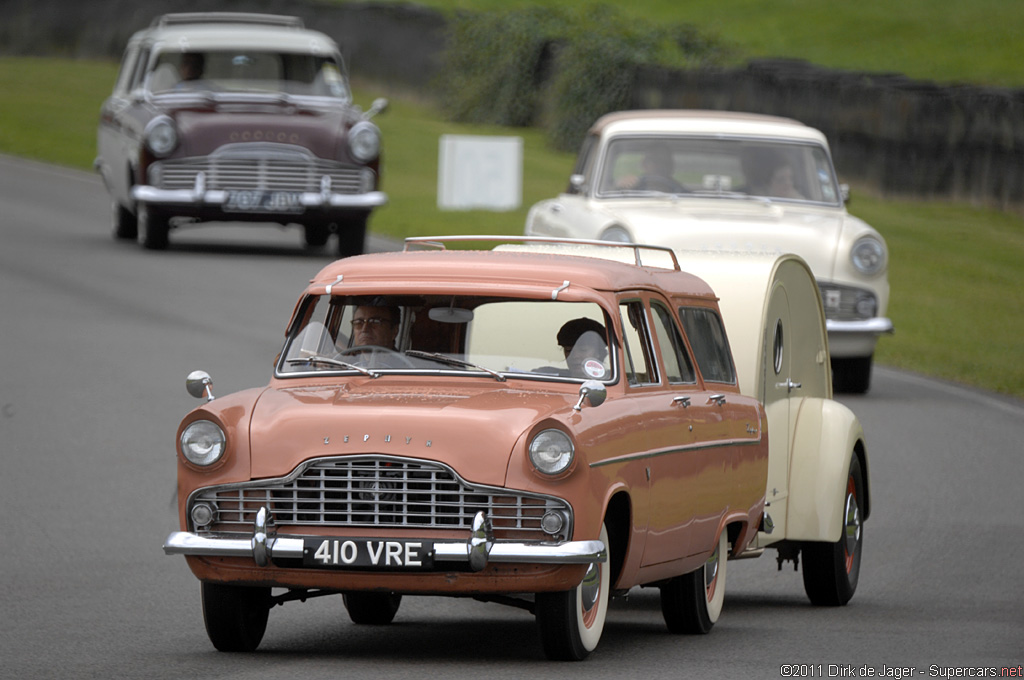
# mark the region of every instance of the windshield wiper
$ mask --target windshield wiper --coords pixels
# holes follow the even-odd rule
[[[322,364],[336,367],[349,369],[357,371],[372,378],[380,377],[380,373],[354,364],[330,357],[316,354],[311,354],[308,356],[288,359],[287,363],[291,365],[295,365],[303,363]]]
[[[500,382],[504,382],[506,378],[496,371],[476,364],[439,353],[427,352],[416,350],[406,350],[405,355],[423,358],[454,366],[478,370],[487,373]]]

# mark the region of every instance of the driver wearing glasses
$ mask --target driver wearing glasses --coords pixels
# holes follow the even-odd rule
[[[408,360],[401,357],[397,350],[396,341],[400,325],[400,309],[396,306],[359,305],[354,311],[351,322],[352,330],[351,345],[340,352],[339,358],[361,367],[370,368],[396,368],[408,366]]]
[[[356,308],[351,322],[353,333],[353,346],[379,346],[392,350],[396,350],[395,342],[399,328],[400,313],[398,308],[393,306],[376,306],[364,305]]]

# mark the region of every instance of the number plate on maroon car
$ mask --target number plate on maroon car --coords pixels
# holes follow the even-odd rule
[[[303,212],[304,208],[301,202],[301,196],[300,192],[235,190],[227,192],[224,210],[235,212],[262,212],[295,213]]]
[[[327,568],[392,569],[427,569],[433,567],[433,542],[425,540],[393,540],[350,538],[304,538],[303,565],[307,567]]]

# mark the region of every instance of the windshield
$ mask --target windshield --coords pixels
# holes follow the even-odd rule
[[[827,151],[820,144],[728,138],[664,137],[645,136],[613,139],[608,145],[598,183],[598,195],[606,197],[636,195],[640,193],[767,197],[774,200],[806,201],[833,204],[839,203],[840,194]]]
[[[605,314],[597,303],[551,301],[469,296],[398,296],[346,297],[325,295],[308,297],[301,306],[298,321],[288,338],[276,372],[282,377],[327,373],[359,373],[375,377],[390,373],[466,372],[501,381],[520,378],[577,381],[592,379],[607,381],[613,380],[613,353],[609,353]]]
[[[202,91],[209,92],[282,93],[350,99],[349,89],[339,63],[331,56],[254,50],[240,50],[189,52],[172,51],[159,54],[147,82],[148,89],[155,93]]]

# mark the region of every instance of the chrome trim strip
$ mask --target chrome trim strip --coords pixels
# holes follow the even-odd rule
[[[758,437],[749,439],[739,439],[723,440],[710,443],[701,443],[648,452],[631,454],[610,458],[589,464],[589,467],[594,468],[614,464],[654,458],[675,453],[719,448],[729,446],[744,446],[760,444],[762,437],[758,431]]]
[[[828,333],[845,334],[871,334],[875,335],[886,334],[892,334],[895,330],[892,322],[889,318],[881,317],[876,317],[871,319],[848,321],[830,320],[826,319],[826,329]]]
[[[515,542],[493,544],[487,559],[488,563],[573,564],[584,564],[607,561],[607,550],[600,540],[574,541],[557,544],[531,544]],[[175,555],[254,558],[252,539],[247,538],[226,538],[204,537],[193,533],[180,531],[169,534],[163,546],[164,554]],[[267,544],[267,551],[270,557],[278,559],[301,559],[303,555],[303,539],[291,537],[277,537]],[[434,543],[435,561],[448,562],[470,562],[470,551],[466,542],[447,541]]]

